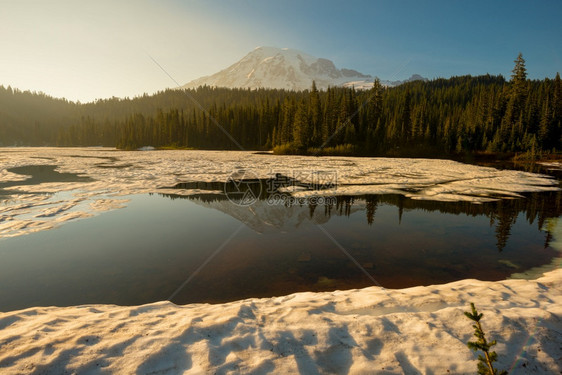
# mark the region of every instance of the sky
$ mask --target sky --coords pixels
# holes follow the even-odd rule
[[[518,53],[523,53],[530,78],[554,77],[562,68],[562,0],[522,1],[428,1],[376,1],[231,0],[93,1],[61,1],[0,0],[0,84],[83,102],[112,97],[132,97],[183,84],[202,76],[212,74],[234,63],[258,46],[299,49],[311,55],[331,59],[338,68],[348,68],[389,80],[405,79],[415,73],[430,78],[469,74],[502,74],[508,78]]]

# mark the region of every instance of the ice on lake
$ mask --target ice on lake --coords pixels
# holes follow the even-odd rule
[[[0,152],[0,237],[12,237],[55,227],[65,222],[94,215],[98,212],[127,206],[127,195],[150,193],[171,193],[179,195],[189,195],[201,193],[198,189],[171,189],[181,183],[197,182],[224,183],[231,175],[249,171],[258,178],[265,179],[277,174],[292,176],[302,183],[314,186],[324,178],[335,178],[337,184],[329,189],[291,189],[284,191],[295,197],[383,194],[397,194],[414,199],[440,201],[463,201],[479,203],[505,198],[521,197],[521,193],[554,191],[558,189],[558,181],[548,176],[513,170],[499,170],[494,168],[471,165],[448,160],[427,159],[289,156],[237,151],[198,151],[178,150],[141,152],[116,150],[109,148],[2,148]],[[27,176],[21,173],[21,167],[44,166],[43,176]],[[219,189],[211,193],[225,194]]]

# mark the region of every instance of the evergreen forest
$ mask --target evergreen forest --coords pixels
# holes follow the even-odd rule
[[[524,58],[519,53],[509,80],[500,75],[466,76],[411,82],[392,88],[383,87],[377,79],[372,89],[363,91],[352,88],[335,87],[320,91],[312,84],[311,89],[300,92],[268,89],[230,89],[205,86],[187,90],[168,90],[132,98],[112,98],[83,103],[53,98],[47,95],[0,86],[0,146],[107,146],[130,150],[142,147],[238,150],[273,150],[277,153],[324,155],[439,156],[477,153],[536,154],[544,152],[552,153],[562,149],[562,87],[559,73],[553,79],[529,80]]]

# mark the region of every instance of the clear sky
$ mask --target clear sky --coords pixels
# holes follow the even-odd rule
[[[122,1],[0,0],[0,84],[85,102],[98,98],[134,96],[176,86],[148,56],[159,62],[175,80],[182,84],[204,75],[212,74],[237,61],[258,45],[295,48],[315,56],[329,58],[338,66],[354,69],[386,79],[404,79],[415,73],[431,78],[467,74],[498,74],[509,75],[518,52],[522,52],[531,78],[554,77],[557,71],[562,72],[562,0],[514,1],[423,1],[349,1],[260,0]]]

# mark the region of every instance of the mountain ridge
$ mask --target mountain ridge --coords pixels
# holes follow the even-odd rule
[[[182,89],[196,88],[202,86],[255,89],[260,88],[267,88],[293,90],[297,91],[310,89],[314,80],[318,89],[326,89],[331,86],[339,86],[354,87],[358,89],[366,89],[371,88],[375,77],[365,74],[353,69],[344,68],[338,69],[331,60],[324,58],[318,58],[296,49],[269,47],[257,47],[241,59],[228,67],[214,74],[193,80],[182,86]],[[418,75],[414,75],[405,81],[380,81],[385,86],[395,86],[411,80],[426,79]]]

